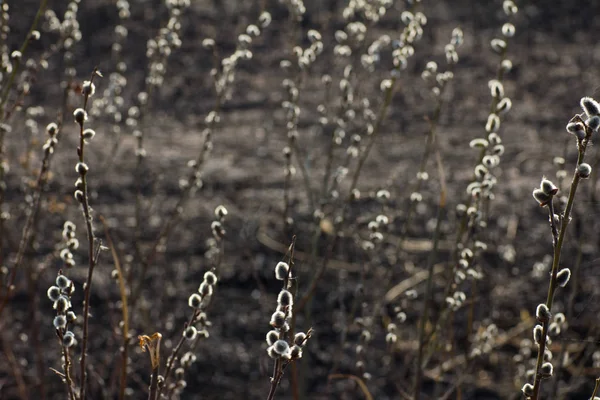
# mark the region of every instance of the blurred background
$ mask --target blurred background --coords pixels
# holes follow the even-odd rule
[[[335,97],[346,63],[355,62],[354,82],[376,113],[382,103],[381,80],[389,78],[392,66],[388,48],[372,72],[360,68],[359,54],[344,60],[334,54],[335,32],[347,26],[342,11],[353,3],[339,0],[306,1],[303,19],[294,20],[285,1],[194,1],[177,17],[179,45],[157,62],[164,70],[160,85],[147,85],[154,60],[147,45],[173,17],[164,1],[120,1],[86,0],[75,6],[81,37],[64,49],[65,27],[53,26],[51,13],[40,19],[41,40],[31,43],[24,57],[48,61],[34,70],[30,92],[15,108],[4,149],[10,169],[5,177],[3,265],[11,266],[26,218],[45,139],[44,127],[66,111],[31,248],[25,254],[26,274],[17,274],[16,289],[1,320],[0,399],[21,398],[23,382],[28,398],[64,399],[64,385],[51,369],[61,370],[60,351],[51,321],[55,313],[45,294],[60,268],[61,229],[66,219],[76,223],[79,240],[84,243],[85,223],[73,195],[78,128],[69,115],[83,101],[75,89],[62,101],[65,87],[76,89],[98,67],[101,73],[88,125],[98,133],[86,148],[93,217],[105,217],[124,268],[136,279],[143,275],[130,324],[131,336],[162,332],[164,359],[179,339],[190,310],[186,302],[202,281],[203,273],[218,264],[219,281],[207,312],[210,335],[193,350],[198,359],[186,372],[182,399],[266,399],[272,367],[264,340],[281,282],[274,279],[274,268],[296,235],[298,289],[303,294],[326,255],[331,259],[306,314],[299,316],[297,329],[315,328],[300,365],[301,389],[307,399],[363,399],[353,380],[329,380],[331,373],[357,374],[355,347],[361,335],[360,324],[347,324],[352,303],[368,314],[389,289],[425,271],[435,224],[440,185],[434,160],[427,165],[430,176],[407,234],[407,249],[395,251],[436,101],[421,74],[429,60],[446,69],[444,51],[455,27],[463,29],[464,41],[440,110],[437,141],[447,184],[448,216],[443,220],[438,264],[449,262],[456,232],[455,207],[463,201],[478,158],[469,141],[487,135],[484,129],[491,102],[488,80],[495,78],[501,58],[489,48],[505,20],[501,1],[423,1],[416,6],[428,19],[406,69],[401,71],[387,115],[357,184],[362,199],[351,207],[352,222],[331,254],[327,254],[331,239],[323,221],[332,223],[336,210],[318,223],[323,231],[314,247],[315,212],[306,198],[301,170],[289,182],[289,226],[283,217],[286,188],[284,147],[288,144],[283,79],[299,79],[298,152],[294,164],[320,184],[330,139],[319,123],[318,106],[328,99],[322,75],[332,76]],[[455,314],[451,356],[436,358],[426,370],[423,397],[438,398],[461,377],[460,389],[449,398],[474,399],[517,399],[534,354],[523,351],[523,339],[530,339],[535,306],[546,299],[551,236],[546,213],[530,196],[544,174],[553,180],[559,168],[553,158],[564,157],[568,185],[577,155],[575,142],[564,129],[583,96],[600,96],[599,3],[565,1],[517,1],[516,33],[506,52],[514,67],[504,77],[504,91],[513,102],[499,132],[505,147],[484,235],[488,247],[477,262],[483,278],[467,296],[475,304],[473,332],[465,331],[469,306]],[[581,186],[562,262],[575,270],[571,286],[557,293],[555,309],[566,314],[568,325],[553,342],[554,357],[572,355],[553,382],[546,385],[548,398],[588,399],[597,373],[597,259],[600,206],[595,175]],[[410,285],[418,297],[401,296],[383,307],[401,309],[407,320],[398,329],[398,343],[391,349],[385,344],[385,320],[374,319],[366,360],[367,386],[374,399],[401,399],[412,390],[416,335],[425,286],[422,280]],[[121,346],[119,288],[111,274],[114,267],[110,252],[102,252],[93,280],[89,342],[90,399],[114,398]],[[273,19],[251,43],[252,58],[238,61],[229,94],[219,101],[211,69],[237,50],[239,37],[266,10]],[[39,4],[36,0],[8,1],[10,33],[4,42],[10,51],[18,48],[26,36]],[[211,148],[201,169],[202,186],[181,205],[182,179],[189,179],[188,162],[204,152],[208,114],[217,108],[221,120],[211,131]],[[307,31],[320,31],[324,49],[309,69],[298,75],[281,67],[282,60],[293,60],[292,47],[310,45]],[[150,374],[149,359],[132,340],[128,393],[132,399],[146,398]],[[411,6],[395,0],[380,21],[368,25],[365,44],[385,35],[396,41],[402,29],[401,14]],[[492,324],[491,353],[467,364],[456,364],[441,374],[434,367],[468,352],[476,338]],[[371,255],[359,247],[370,220],[383,211],[392,221],[378,253]],[[86,272],[86,246],[74,251],[75,267],[64,272],[78,285],[73,303],[79,315]],[[215,207],[221,204],[228,208],[222,251],[211,231]],[[48,7],[60,21],[72,4],[49,0]],[[276,398],[292,398],[287,371]],[[173,214],[177,219],[165,240],[155,242]],[[139,253],[151,252],[158,245],[145,274]],[[392,199],[382,207],[377,197],[379,190],[389,190]],[[434,311],[444,304],[443,290],[430,300]],[[140,92],[150,92],[150,102],[137,110]],[[590,147],[588,162],[596,168],[598,157],[596,146]],[[348,134],[363,134],[364,126],[349,127]],[[348,190],[350,178],[344,178],[339,191]],[[96,221],[97,235],[106,240],[100,223]],[[334,168],[343,161],[343,148],[335,160]],[[214,49],[208,48],[205,39],[214,39]],[[309,257],[315,247],[319,257]]]

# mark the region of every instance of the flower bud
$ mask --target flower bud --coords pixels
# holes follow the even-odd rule
[[[266,336],[266,341],[269,346],[272,346],[275,342],[279,340],[279,334],[276,330],[272,330],[268,332]]]
[[[84,109],[80,108],[77,108],[73,113],[75,121],[80,125],[83,125],[84,121],[87,120],[87,113]]]
[[[75,321],[77,318],[76,314],[72,311],[68,311],[66,315],[67,321],[71,323]]]
[[[550,196],[552,196],[556,195],[558,191],[558,187],[553,183],[549,180],[545,178],[543,178],[540,185],[540,189],[546,194]]]
[[[292,294],[288,291],[284,289],[279,294],[277,299],[277,303],[282,306],[287,307],[291,306],[293,303],[293,298]]]
[[[307,339],[307,335],[306,334],[302,332],[299,332],[295,334],[294,339],[294,344],[298,346],[303,346],[305,343]]]
[[[489,142],[485,139],[481,138],[476,138],[478,139],[473,139],[469,144],[470,147],[473,148],[486,148],[489,146]]]
[[[501,63],[501,70],[505,73],[507,73],[511,71],[513,67],[512,61],[508,59],[504,59]]]
[[[198,309],[200,308],[202,302],[202,298],[199,294],[195,293],[194,293],[189,297],[188,302],[188,304],[191,308]]]
[[[553,322],[549,325],[548,330],[548,332],[550,336],[557,336],[561,333],[561,329],[559,325],[555,322]]]
[[[292,346],[290,350],[290,354],[292,359],[298,359],[302,357],[302,348],[299,346],[295,345],[293,346]]]
[[[543,379],[546,379],[551,377],[553,373],[553,366],[550,362],[546,362],[544,363],[543,363],[540,371]]]
[[[219,219],[223,219],[228,214],[228,210],[222,205],[220,205],[216,207],[214,213],[215,213],[215,217]]]
[[[215,285],[217,282],[217,276],[211,271],[207,271],[204,275],[204,281],[209,285]]]
[[[488,86],[490,90],[491,94],[491,96],[496,98],[500,98],[500,99],[504,97],[504,89],[503,85],[499,80],[495,79],[488,81]]]
[[[569,268],[564,268],[558,272],[556,276],[558,285],[562,287],[565,287],[570,279],[571,275],[571,272]]]
[[[594,131],[598,131],[598,130],[600,127],[600,116],[596,115],[594,115],[587,120],[586,123],[587,126]]]
[[[586,163],[582,163],[578,165],[577,170],[577,174],[583,179],[588,179],[592,171],[592,169],[590,165]]]
[[[73,332],[69,331],[66,331],[63,337],[63,345],[68,348],[73,346],[77,343],[76,342]]]
[[[534,341],[537,345],[538,344],[541,342],[543,333],[543,327],[540,325],[536,325],[533,330],[533,335]]]
[[[500,100],[496,106],[496,112],[499,114],[503,114],[508,112],[512,107],[512,102],[509,97],[505,97]]]
[[[287,279],[289,272],[289,264],[288,264],[284,262],[280,262],[276,265],[275,270],[276,280],[283,280]]]
[[[48,289],[47,294],[48,298],[52,301],[54,302],[57,301],[61,294],[60,288],[56,286],[52,286]]]
[[[490,42],[493,51],[499,54],[505,51],[507,46],[506,42],[502,39],[495,38]]]
[[[77,190],[74,192],[74,196],[77,201],[81,203],[83,203],[85,198],[84,194],[81,190]]]
[[[58,130],[58,126],[56,123],[52,122],[53,123],[49,123],[46,128],[46,132],[51,136],[57,135],[56,134]]]
[[[537,188],[532,192],[533,196],[540,206],[546,206],[551,200],[552,202],[552,196],[549,195],[545,193],[541,189]]]
[[[586,136],[585,128],[582,122],[571,122],[567,124],[566,128],[568,132],[576,136],[579,141],[583,140]]]
[[[58,275],[56,281],[56,285],[61,289],[66,289],[71,283],[71,282],[66,276],[62,275]]]
[[[279,329],[282,328],[285,323],[286,316],[284,315],[286,314],[281,311],[277,311],[271,315],[270,325],[274,327]]]
[[[184,330],[183,335],[187,340],[192,341],[196,339],[198,331],[197,330],[194,326],[189,326]]]
[[[65,313],[70,307],[70,302],[69,300],[66,296],[62,295],[54,302],[53,308],[59,313]]]
[[[595,115],[600,115],[600,104],[590,97],[583,97],[580,102],[582,109],[584,110],[588,117],[597,116]]]
[[[85,163],[81,162],[78,162],[76,165],[76,171],[79,175],[83,176],[89,171],[89,167]]]
[[[66,328],[67,322],[67,320],[65,316],[63,315],[58,315],[54,318],[53,323],[54,327],[57,329],[62,329]]]
[[[530,397],[533,395],[534,389],[533,385],[529,384],[531,383],[526,383],[522,388],[521,390],[526,397]]]
[[[502,27],[502,34],[506,37],[513,37],[515,33],[515,26],[511,23],[505,23]]]
[[[553,319],[554,321],[555,322],[560,325],[565,324],[566,320],[566,318],[564,314],[562,313],[558,313],[556,314],[555,314]]]
[[[503,3],[503,9],[506,15],[509,16],[515,15],[518,11],[518,8],[512,0],[505,0]]]
[[[95,92],[95,84],[92,82],[87,80],[83,82],[82,89],[82,94],[85,96],[93,96]]]
[[[284,340],[277,340],[274,344],[273,346],[274,350],[277,354],[282,355],[288,352],[290,348],[289,349],[289,344]]]
[[[540,303],[542,304],[539,304],[536,310],[536,317],[538,321],[543,323],[548,321],[551,315],[551,313],[546,304]]]
[[[494,113],[490,113],[488,117],[485,128],[488,133],[494,132],[497,131],[500,126],[500,120],[498,116]]]
[[[266,11],[264,11],[260,14],[259,18],[259,22],[262,28],[264,28],[268,27],[272,20],[272,18],[270,13]]]
[[[205,281],[203,281],[200,285],[198,291],[203,297],[206,296],[212,296],[213,292],[213,287]]]
[[[85,129],[82,134],[84,139],[87,140],[91,140],[95,136],[95,132],[93,129],[87,128],[89,129]]]

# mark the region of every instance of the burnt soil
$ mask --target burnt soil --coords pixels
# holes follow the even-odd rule
[[[209,264],[206,258],[214,208],[221,203],[229,210],[220,279],[208,312],[210,336],[196,348],[197,361],[187,373],[183,399],[265,399],[272,367],[264,340],[281,282],[274,280],[273,267],[282,259],[293,234],[297,236],[299,287],[302,292],[319,263],[308,265],[313,220],[299,172],[293,179],[290,191],[295,228],[287,232],[282,223],[284,176],[285,117],[280,106],[285,94],[280,82],[287,77],[278,64],[289,55],[289,40],[297,40],[283,5],[273,1],[273,23],[252,46],[253,60],[240,62],[232,98],[223,107],[211,154],[203,171],[203,186],[187,204],[163,251],[154,261],[143,284],[141,306],[132,317],[132,335],[162,332],[164,359],[178,339],[188,313],[187,296],[196,291]],[[505,91],[514,103],[500,130],[505,147],[485,238],[490,245],[479,263],[485,276],[476,289],[475,320],[494,324],[511,339],[495,345],[493,354],[475,362],[461,386],[461,399],[517,399],[522,381],[514,358],[521,339],[530,337],[535,306],[546,298],[547,276],[532,277],[533,265],[553,251],[546,213],[530,196],[543,174],[554,178],[553,156],[565,156],[570,177],[577,150],[563,127],[579,109],[579,98],[596,95],[600,86],[599,5],[566,1],[524,3],[515,22],[517,32],[508,49],[515,68],[506,76]],[[495,76],[499,58],[488,49],[503,20],[500,1],[423,1],[428,23],[407,69],[402,74],[387,117],[357,186],[364,196],[351,210],[360,222],[354,233],[367,236],[366,222],[382,210],[371,194],[384,187],[393,193],[387,211],[395,220],[363,283],[364,299],[369,306],[384,290],[426,268],[439,188],[434,162],[429,163],[430,178],[408,237],[417,245],[396,261],[394,248],[425,142],[426,118],[435,107],[431,94],[418,76],[429,59],[444,65],[443,50],[454,27],[461,26],[466,37],[441,116],[438,135],[448,188],[448,209],[438,262],[448,261],[456,222],[453,209],[462,200],[477,157],[468,142],[483,135],[491,97],[486,82]],[[136,173],[135,140],[125,124],[116,153],[107,116],[89,121],[98,133],[87,149],[93,214],[106,217],[123,263],[134,256],[134,218],[137,189],[143,194],[142,248],[148,248],[173,209],[180,192],[178,182],[200,150],[204,120],[216,100],[209,72],[213,58],[200,46],[203,38],[215,37],[220,54],[229,54],[235,49],[235,37],[260,14],[255,2],[224,2],[219,9],[210,1],[196,1],[183,17],[182,48],[174,51],[168,62],[166,78],[142,123],[148,157]],[[84,243],[84,220],[72,195],[78,130],[68,117],[57,148],[33,249],[26,255],[29,268],[39,269],[39,280],[33,290],[21,273],[7,313],[2,316],[2,344],[12,350],[24,376],[30,398],[64,399],[64,386],[50,368],[61,370],[58,347],[52,325],[53,309],[45,294],[62,265],[57,255],[64,219],[73,220]],[[346,348],[340,349],[339,332],[353,301],[366,256],[355,244],[355,236],[349,233],[340,243],[312,301],[310,323],[305,315],[298,319],[298,329],[315,328],[302,364],[306,399],[364,398],[351,381],[327,381],[330,372],[355,373],[357,329],[352,327]],[[593,179],[583,183],[563,258],[566,267],[581,259],[577,282],[557,295],[555,310],[566,311],[568,294],[575,292],[569,326],[553,344],[570,346],[583,369],[568,368],[561,371],[561,391],[570,399],[588,399],[596,374],[589,357],[597,344],[590,343],[598,320],[596,259],[600,222]],[[103,252],[93,282],[89,353],[91,399],[110,398],[118,370],[120,338],[119,286],[110,278],[113,267],[110,252]],[[302,86],[299,143],[304,152],[302,161],[318,186],[328,139],[316,130],[316,107],[324,97],[319,77],[329,72],[337,83],[343,68],[331,55],[333,31],[344,26],[339,17],[331,17],[327,7],[342,8],[333,1],[306,1],[307,13],[301,29],[320,29],[326,48]],[[366,369],[373,377],[367,384],[375,399],[401,399],[400,391],[411,392],[417,322],[422,305],[419,299],[399,301],[409,319],[399,329],[399,345],[391,357],[386,351],[381,321],[376,321]],[[78,15],[83,36],[74,53],[78,80],[86,80],[95,65],[107,76],[115,69],[110,50],[118,18],[111,0],[82,1]],[[39,151],[35,151],[29,168],[20,163],[26,145],[37,137],[24,134],[23,116],[17,116],[6,146],[10,164],[5,210],[11,213],[3,257],[10,266],[25,218],[23,200],[30,191],[24,181],[39,164]],[[165,7],[154,1],[132,1],[124,59],[128,66],[128,84],[123,96],[128,106],[142,87],[147,65],[144,46],[166,19]],[[38,121],[43,128],[60,109],[62,66],[57,55],[40,74],[25,105],[45,105],[46,113]],[[131,398],[145,398],[150,374],[148,357],[132,342],[129,386],[136,392]],[[12,1],[11,48],[17,48],[38,6],[33,0]],[[78,284],[74,299],[75,311],[81,315],[81,285],[86,278],[86,245],[75,253],[77,266],[66,273]],[[465,366],[459,365],[443,375],[436,386],[427,374],[423,391],[432,399],[450,387]],[[379,105],[379,83],[388,68],[382,65],[376,74],[362,74],[363,94]],[[398,5],[370,32],[370,40],[385,32],[393,38],[400,27]],[[17,398],[16,383],[4,360],[0,364],[0,399]],[[457,313],[454,331],[457,356],[465,351],[467,307]],[[34,334],[40,337],[42,387],[38,380]],[[291,398],[288,379],[284,378],[276,398]],[[40,52],[54,37],[44,36],[31,52]],[[382,283],[385,268],[393,268],[392,280]],[[589,151],[592,166],[599,157],[595,145]],[[98,91],[102,92],[105,80],[98,80]],[[98,237],[105,237],[98,222]],[[414,287],[422,295],[423,283]],[[328,251],[323,243],[318,254]]]

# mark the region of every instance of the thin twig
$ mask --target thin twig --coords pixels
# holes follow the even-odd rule
[[[120,379],[119,400],[123,399],[125,395],[127,376],[127,364],[129,340],[129,318],[127,300],[127,293],[125,279],[118,255],[110,234],[108,226],[104,217],[99,215],[99,218],[104,227],[106,239],[109,246],[118,275],[119,288],[121,297],[123,325],[123,345],[121,353],[122,360],[121,367]]]
[[[173,349],[167,361],[166,368],[165,368],[163,384],[158,391],[158,398],[160,398],[163,390],[167,385],[168,379],[169,379],[175,363],[179,356],[179,353],[186,339],[184,335],[182,334],[177,344]],[[195,309],[188,322],[184,326],[184,330],[195,323],[197,318],[200,314],[199,310]]]
[[[428,276],[426,292],[423,301],[423,309],[421,317],[420,315],[419,334],[419,348],[416,363],[414,390],[414,400],[419,400],[421,393],[421,383],[423,371],[423,367],[422,363],[423,359],[425,342],[425,333],[430,307],[430,300],[432,300],[433,290],[433,282],[435,261],[442,223],[441,222],[446,203],[445,198],[445,192],[442,190],[440,197],[436,219],[436,226],[433,239],[434,244],[434,248],[428,259]]]
[[[597,378],[595,382],[595,385],[591,398],[589,399],[594,400],[595,400],[597,394],[600,388],[600,377],[598,378]]]
[[[2,337],[2,345],[3,351],[7,361],[8,365],[17,385],[19,396],[21,400],[25,400],[29,398],[27,387],[23,376],[23,372],[16,358],[11,345],[9,344],[3,334]]]
[[[575,196],[581,177],[576,168],[573,176],[566,207],[561,216],[560,230],[557,237],[553,234],[556,230],[554,218],[554,214],[551,199],[548,205],[549,215],[552,227],[554,249],[550,280],[545,304],[548,310],[551,311],[555,292],[558,286],[558,280],[557,278],[561,256],[562,249],[568,226],[571,219],[571,214],[574,204]],[[536,364],[536,372],[533,389],[532,400],[538,400],[543,376],[541,372],[546,346],[546,340],[550,323],[548,318],[541,323],[542,327],[542,332],[539,344],[538,354]],[[586,132],[585,138],[578,143],[578,150],[577,167],[583,162],[588,144],[592,134],[592,130],[584,124],[580,117],[576,116],[574,119],[579,120],[585,126]]]
[[[5,159],[4,143],[7,130],[3,125],[6,121],[8,117],[4,110],[9,97],[10,91],[15,81],[15,78],[21,66],[21,60],[31,41],[32,32],[36,29],[42,15],[43,15],[47,5],[47,0],[41,0],[37,12],[24,40],[19,49],[20,56],[16,59],[12,67],[12,71],[7,81],[3,85],[0,97],[0,164],[4,163]],[[4,219],[0,217],[0,263],[2,263],[2,250],[4,247],[4,239],[6,235],[4,223]],[[7,288],[7,293],[0,310],[0,315],[3,308],[12,289],[12,283],[14,280],[14,276],[11,276],[11,282]],[[5,186],[0,184],[0,209],[3,206],[5,198]],[[0,183],[4,182],[5,168],[0,168]]]
[[[61,340],[61,344],[64,362],[65,366],[64,367],[64,378],[70,400],[77,400],[73,389],[73,380],[71,376],[71,360],[69,352],[69,348],[62,344],[62,338]]]
[[[6,292],[0,304],[0,317],[4,309],[14,288],[14,283],[17,273],[23,261],[26,250],[30,247],[33,231],[33,227],[39,211],[42,198],[44,184],[47,178],[53,151],[45,151],[43,160],[38,175],[36,182],[36,189],[33,195],[33,202],[24,227],[14,263],[8,281]],[[60,127],[58,127],[56,132],[50,139],[54,139],[57,137]]]
[[[97,264],[96,249],[96,238],[93,229],[92,223],[93,219],[89,203],[88,190],[88,184],[86,174],[81,174],[82,188],[83,195],[81,205],[85,220],[88,243],[88,273],[84,291],[83,330],[80,364],[81,389],[80,396],[82,400],[86,400],[87,378],[86,364],[87,358],[87,352],[89,329],[89,307],[92,283],[92,278],[94,270]],[[84,163],[85,147],[84,130],[85,120],[79,124],[79,146],[77,151],[80,163]],[[96,76],[100,74],[95,67],[90,78],[90,83],[92,86]],[[86,111],[90,93],[84,94],[83,110]]]

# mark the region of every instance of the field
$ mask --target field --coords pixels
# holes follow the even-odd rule
[[[0,399],[405,399],[595,399],[600,383],[598,255],[600,224],[598,131],[600,124],[599,30],[600,4],[508,1],[294,0],[96,0],[76,1],[0,0]]]

